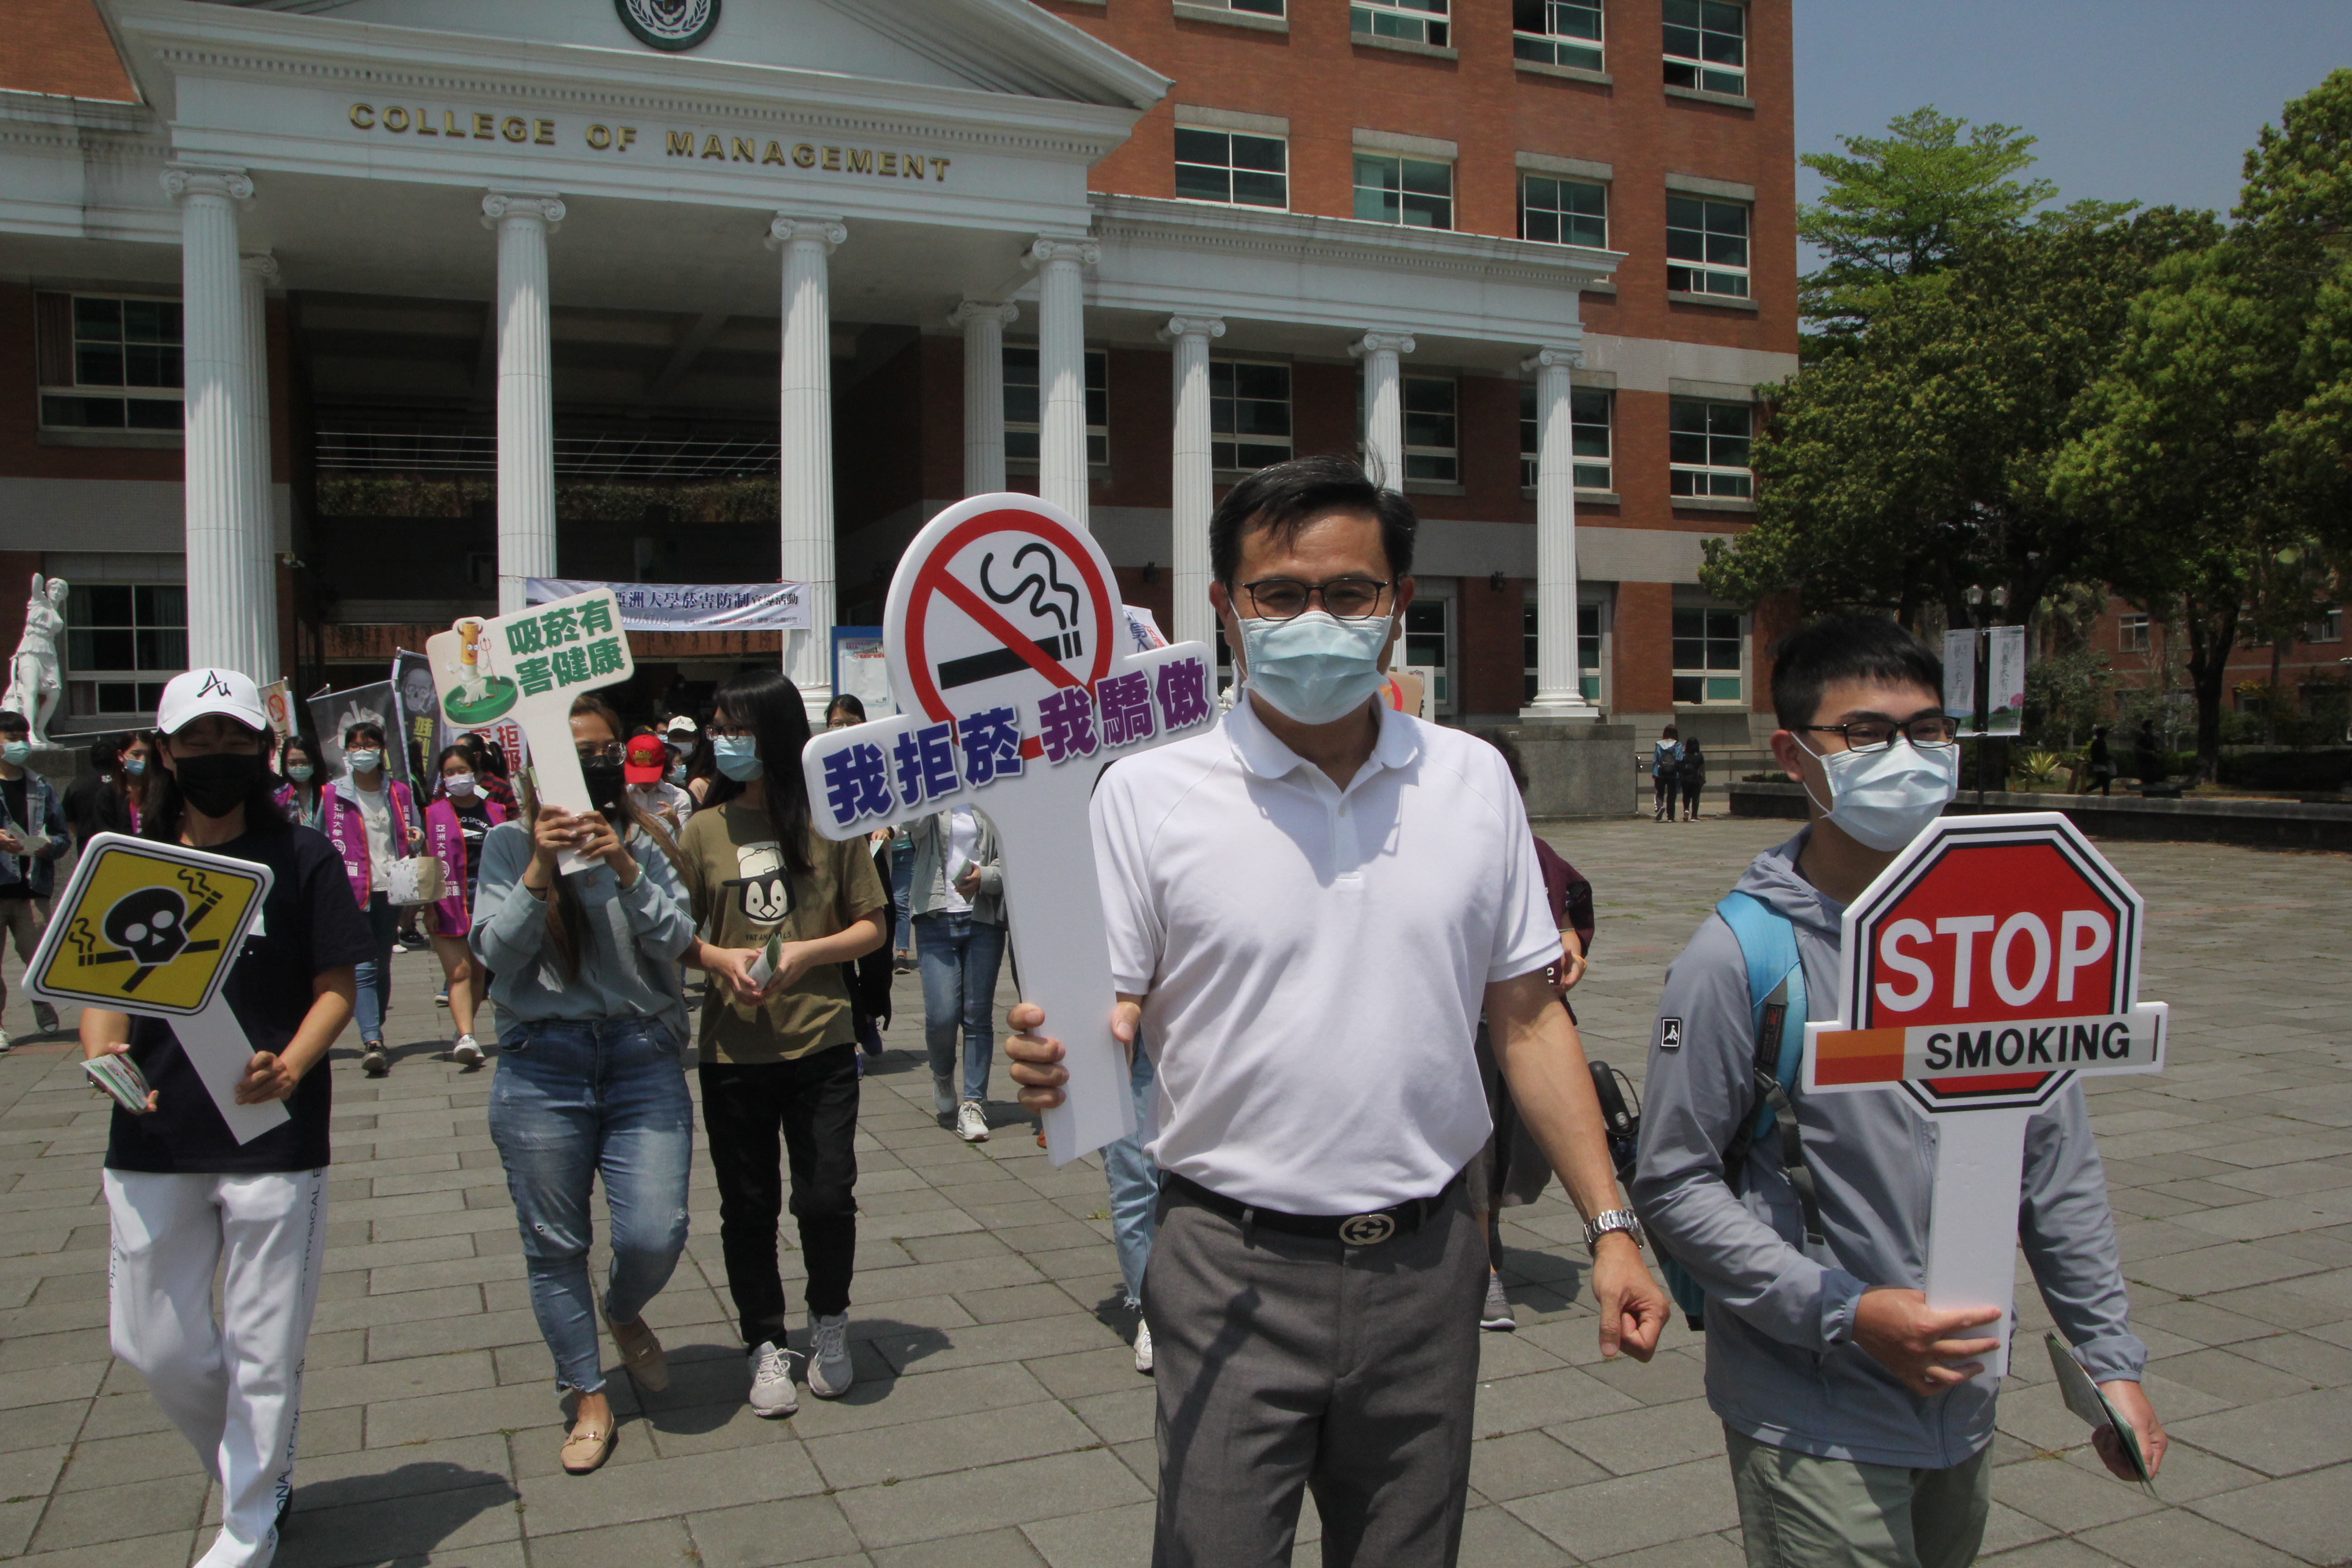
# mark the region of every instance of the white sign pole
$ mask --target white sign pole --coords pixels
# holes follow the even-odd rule
[[[1999,1306],[2004,1316],[1996,1323],[1956,1332],[1956,1338],[1998,1337],[2000,1345],[1982,1358],[1988,1377],[1997,1381],[2005,1374],[2014,1316],[2014,1276],[2024,1138],[2032,1109],[2006,1108],[1948,1113],[1935,1117],[1937,1137],[1925,1287],[1927,1305],[1935,1310]]]
[[[884,637],[893,687],[906,712],[813,737],[803,757],[814,822],[823,836],[839,840],[962,805],[983,814],[998,831],[1010,932],[1023,997],[1045,1010],[1047,1033],[1064,1043],[1069,1077],[1065,1103],[1044,1116],[1050,1161],[1058,1165],[1135,1131],[1126,1056],[1109,1030],[1116,1000],[1087,809],[1098,769],[1117,757],[1206,730],[1215,720],[1213,652],[1198,642],[1134,652],[1113,574],[1097,543],[1063,511],[1031,496],[997,494],[970,498],[933,518],[904,553],[887,598]]]

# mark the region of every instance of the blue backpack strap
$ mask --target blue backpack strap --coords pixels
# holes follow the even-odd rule
[[[1726,1156],[1726,1180],[1736,1187],[1750,1149],[1778,1122],[1782,1123],[1781,1171],[1801,1201],[1807,1243],[1819,1244],[1822,1239],[1817,1189],[1803,1153],[1801,1130],[1792,1103],[1801,1056],[1807,1014],[1806,988],[1792,922],[1751,896],[1735,891],[1721,900],[1717,909],[1739,942],[1747,964],[1755,1054],[1752,1074],[1759,1103],[1754,1121],[1742,1128]]]

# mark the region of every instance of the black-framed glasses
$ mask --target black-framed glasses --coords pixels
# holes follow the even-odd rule
[[[1239,585],[1257,619],[1286,620],[1304,613],[1318,599],[1325,611],[1339,620],[1366,619],[1380,614],[1392,583],[1349,575],[1316,584],[1281,577],[1263,579]]]
[[[1885,750],[1898,733],[1918,749],[1939,748],[1954,745],[1958,738],[1958,721],[1948,715],[1938,713],[1917,716],[1908,721],[1865,720],[1840,725],[1810,725],[1795,727],[1805,732],[1835,732],[1844,737],[1848,749],[1860,753]]]

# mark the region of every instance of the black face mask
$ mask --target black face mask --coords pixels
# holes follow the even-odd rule
[[[593,762],[583,761],[582,770],[593,808],[610,817],[617,817],[624,813],[626,784],[624,764],[620,762]]]
[[[247,800],[265,775],[265,760],[257,753],[214,752],[174,759],[175,779],[182,795],[194,810],[209,817],[226,817]]]

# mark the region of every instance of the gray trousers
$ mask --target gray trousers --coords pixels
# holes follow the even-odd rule
[[[1329,1568],[1452,1568],[1459,1551],[1468,1474],[1478,1352],[1477,1311],[1487,1272],[1486,1248],[1471,1220],[1465,1190],[1456,1182],[1439,1212],[1413,1233],[1369,1248],[1286,1235],[1217,1215],[1172,1186],[1163,1187],[1143,1298],[1155,1347],[1160,1481],[1154,1568],[1281,1568],[1291,1556],[1303,1489],[1312,1486],[1322,1523],[1322,1562]]]
[[[1727,1426],[1726,1432],[1748,1568],[1966,1568],[1975,1561],[1987,1523],[1990,1502],[1990,1443],[1969,1459],[1944,1469],[1911,1468],[1816,1457],[1760,1443]]]

